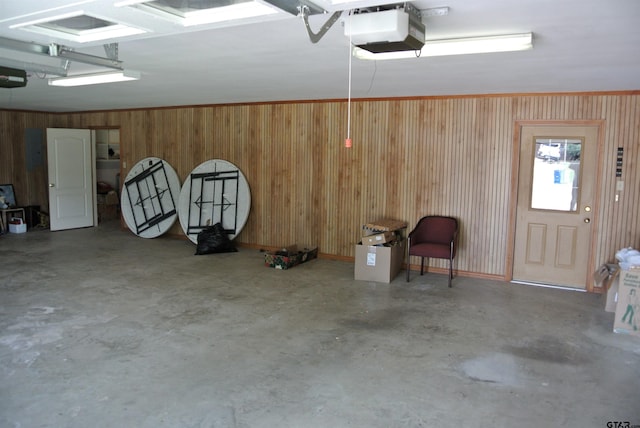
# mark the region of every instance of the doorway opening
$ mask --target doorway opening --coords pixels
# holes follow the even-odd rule
[[[99,224],[110,221],[118,221],[120,218],[120,197],[121,175],[120,150],[120,127],[113,127],[111,128],[105,128],[93,129],[94,135],[96,159],[95,173],[96,181],[96,189],[97,223]]]

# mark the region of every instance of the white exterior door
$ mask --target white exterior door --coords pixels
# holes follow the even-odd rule
[[[47,129],[47,142],[49,194],[50,229],[54,231],[94,226],[94,188],[93,172],[94,156],[92,150],[91,131],[81,129]]]

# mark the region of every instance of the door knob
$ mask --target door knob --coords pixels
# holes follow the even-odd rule
[[[51,187],[51,188],[56,186],[53,184],[55,183],[49,183],[49,187]]]
[[[590,218],[585,218],[584,221],[586,223],[590,223]]]

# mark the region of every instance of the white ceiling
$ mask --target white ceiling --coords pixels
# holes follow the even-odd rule
[[[0,37],[45,44],[56,43],[74,48],[78,51],[104,57],[103,41],[83,44],[48,37],[10,26],[19,22],[76,10],[116,20],[150,30],[147,34],[106,41],[119,43],[119,58],[126,68],[142,72],[140,81],[69,88],[47,86],[47,79],[32,72],[26,88],[0,89],[0,108],[59,112],[209,104],[329,99],[344,99],[348,97],[349,41],[344,35],[341,23],[336,23],[316,45],[310,41],[301,18],[282,11],[266,19],[186,28],[129,8],[115,8],[112,0],[9,0],[0,2]],[[534,49],[528,51],[383,61],[352,60],[352,98],[514,93],[640,90],[640,0],[418,0],[411,3],[420,10],[449,6],[449,15],[424,18],[428,39],[534,32]],[[0,49],[0,66],[3,59],[59,65],[60,59]],[[330,11],[394,2],[361,1],[334,7],[327,0],[313,1]],[[318,32],[330,15],[311,15],[311,27]],[[73,62],[68,74],[99,69]]]

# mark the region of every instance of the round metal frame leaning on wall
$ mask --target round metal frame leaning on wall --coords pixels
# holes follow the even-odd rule
[[[178,215],[177,204],[180,192],[180,180],[175,170],[165,161],[156,157],[149,157],[143,159],[134,165],[126,176],[121,193],[121,208],[123,217],[129,229],[138,236],[145,238],[155,238],[167,232],[174,224]]]
[[[249,186],[245,177],[238,167],[228,161],[216,159],[204,162],[191,171],[183,183],[178,204],[178,211],[180,223],[185,234],[193,243],[197,245],[197,236],[200,231],[219,222],[228,234],[229,239],[233,239],[240,233],[248,218],[251,204],[251,196]]]

